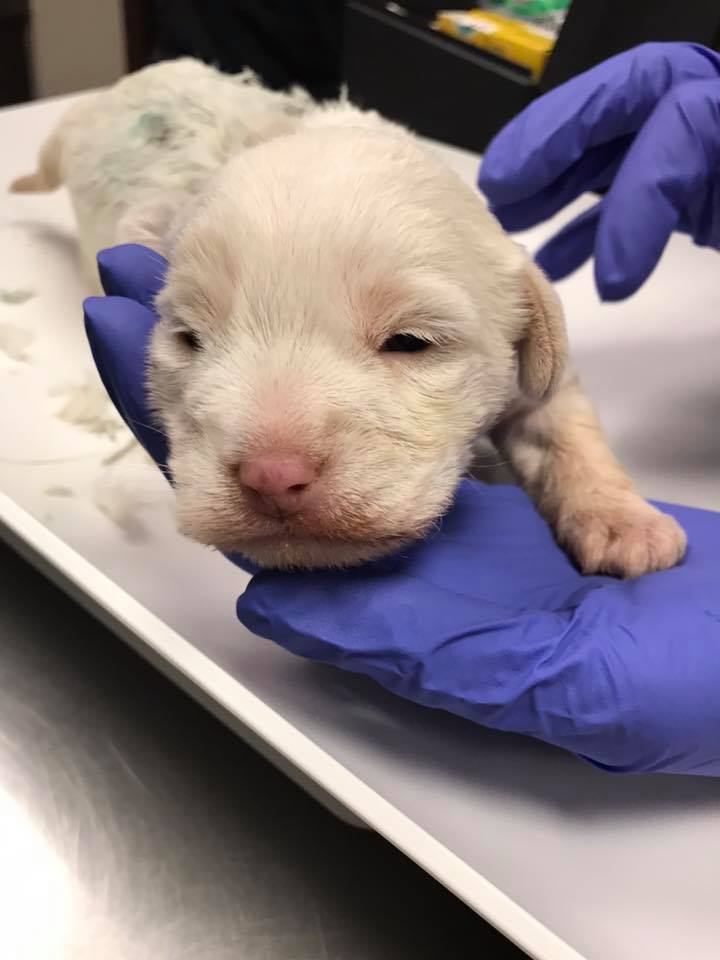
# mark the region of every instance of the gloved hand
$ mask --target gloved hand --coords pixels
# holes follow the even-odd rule
[[[707,48],[689,43],[646,44],[614,57],[539,98],[514,119],[493,139],[482,163],[478,182],[500,222],[510,231],[523,230],[545,220],[586,191],[608,190],[603,199],[560,231],[537,253],[537,261],[553,280],[565,277],[594,255],[596,285],[603,300],[620,300],[633,294],[650,275],[674,229],[690,234],[697,244],[720,248],[720,56]]]
[[[521,490],[462,481],[454,505],[432,538],[384,561],[345,571],[301,573],[258,572],[236,604],[238,616],[247,627],[297,654],[369,676],[402,697],[458,714],[483,725],[538,737],[613,771],[664,771],[720,775],[720,514],[670,507],[689,534],[690,551],[682,566],[633,581],[581,576],[554,542],[548,529]],[[117,408],[152,455],[163,464],[167,451],[145,408],[143,379],[146,341],[155,321],[150,302],[161,281],[157,257],[141,247],[121,247],[100,255],[102,280],[110,296],[86,301],[86,325],[97,366]]]

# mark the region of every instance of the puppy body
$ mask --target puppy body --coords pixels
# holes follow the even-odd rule
[[[100,249],[130,241],[156,246],[167,238],[177,215],[187,211],[190,199],[197,197],[230,156],[279,133],[292,130],[301,114],[313,103],[302,90],[278,93],[265,89],[249,71],[230,77],[191,58],[151,66],[126,77],[112,87],[86,97],[70,108],[40,152],[38,172],[15,181],[11,188],[16,192],[51,190],[65,183],[72,199],[88,276],[97,287],[96,254]]]
[[[674,564],[683,553],[684,536],[675,523],[643,502],[608,450],[588,402],[566,369],[566,341],[561,308],[553,291],[522,250],[505,235],[479,198],[402,128],[343,103],[319,108],[300,93],[272,94],[247,78],[228,78],[190,60],[150,67],[77,108],[45,147],[39,176],[18,182],[17,188],[52,187],[62,178],[70,188],[88,261],[100,247],[128,241],[144,242],[168,257],[169,270],[151,350],[150,391],[169,440],[180,525],[190,536],[225,550],[239,550],[266,566],[328,566],[355,563],[387,553],[424,534],[446,509],[480,434],[490,434],[584,570],[636,574]]]

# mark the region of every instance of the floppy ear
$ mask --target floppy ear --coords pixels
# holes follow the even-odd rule
[[[531,399],[541,401],[550,397],[558,387],[567,361],[568,350],[564,315],[560,301],[546,277],[536,265],[527,259],[520,278],[521,288],[520,296],[521,308],[525,315],[524,333],[517,345],[518,355],[518,377],[521,390]]]

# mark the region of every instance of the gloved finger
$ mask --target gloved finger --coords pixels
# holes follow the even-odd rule
[[[167,467],[167,443],[163,433],[154,423],[147,405],[145,380],[146,358],[149,340],[157,319],[152,311],[136,301],[120,297],[90,297],[84,303],[86,331],[95,363],[106,390],[120,415],[141,444],[169,478]]]
[[[688,81],[714,79],[720,76],[720,56],[703,46],[685,43],[650,43],[615,56],[553,90],[533,102],[498,134],[487,149],[480,173],[480,186],[492,206],[499,208],[529,198],[553,184],[591,148],[634,133],[642,126],[662,97],[674,86]]]
[[[654,269],[672,232],[679,227],[692,206],[708,204],[709,186],[715,181],[720,160],[720,79],[685,84],[674,88],[660,103],[637,137],[604,200],[595,245],[595,277],[600,296],[606,300],[624,299],[639,289]]]
[[[629,135],[591,149],[575,164],[551,184],[530,197],[512,204],[496,207],[491,204],[491,210],[505,229],[511,232],[527,229],[553,216],[570,203],[586,192],[606,189],[611,183],[624,158],[626,152],[632,141]]]
[[[593,255],[597,229],[604,201],[600,201],[574,219],[562,229],[536,253],[535,260],[552,281],[559,280],[569,275],[580,267]]]
[[[152,307],[156,296],[165,283],[167,263],[163,257],[148,248],[138,244],[125,244],[100,251],[97,256],[98,269],[104,291],[109,296],[122,296],[136,301],[148,307]]]
[[[446,707],[446,690],[456,693],[455,712],[491,726],[533,734],[530,705],[536,674],[549,662],[571,615],[545,611],[523,611],[511,609],[486,598],[467,596],[439,583],[425,582],[420,585],[401,570],[368,570],[284,575],[262,572],[253,579],[237,602],[237,617],[252,632],[268,638],[297,655],[366,675],[399,695],[431,707]]]

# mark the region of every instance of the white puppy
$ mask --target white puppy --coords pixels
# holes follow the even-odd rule
[[[168,282],[157,302],[160,318],[153,339],[149,386],[154,407],[169,438],[180,528],[190,536],[224,550],[238,550],[262,565],[317,567],[356,563],[391,551],[424,534],[448,506],[480,435],[490,434],[582,569],[634,575],[671,566],[682,557],[686,540],[678,525],[641,500],[606,445],[590,405],[566,369],[566,340],[561,307],[549,284],[520,248],[506,236],[480,199],[404,129],[344,103],[318,108],[301,93],[279,94],[265,90],[246,75],[230,79],[192,60],[149,67],[76,107],[42,150],[39,173],[15,183],[15,189],[48,189],[64,181],[71,191],[86,257],[116,242],[143,241],[169,258]]]

